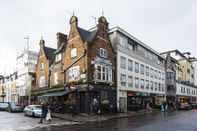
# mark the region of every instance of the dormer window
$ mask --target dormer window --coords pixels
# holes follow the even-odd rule
[[[101,48],[100,47],[99,52],[100,57],[107,58],[107,50],[103,48]]]
[[[56,55],[55,61],[57,62],[61,61],[62,57],[61,53],[60,53]]]
[[[71,58],[73,58],[77,57],[77,48],[72,48],[71,51]]]

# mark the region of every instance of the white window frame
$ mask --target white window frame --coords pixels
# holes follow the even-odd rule
[[[56,61],[57,62],[61,61],[62,57],[62,55],[63,54],[60,53],[56,54],[55,62]]]
[[[120,85],[126,87],[126,74],[121,74],[120,77]]]
[[[95,64],[95,80],[107,82],[112,82],[112,67],[110,66],[105,65]],[[100,80],[98,77],[100,74]],[[100,68],[100,70],[97,69]]]
[[[72,48],[71,51],[71,58],[76,58],[77,56],[77,48]]]
[[[122,69],[126,69],[126,57],[122,56],[120,56],[120,66]]]
[[[100,57],[107,58],[107,56],[108,54],[106,49],[102,48],[101,49],[100,47],[99,52]]]
[[[133,87],[133,76],[129,75],[128,78],[128,87]]]

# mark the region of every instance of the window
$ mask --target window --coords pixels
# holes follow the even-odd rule
[[[56,55],[55,61],[57,62],[61,61],[61,53],[60,53]]]
[[[131,71],[133,70],[133,61],[129,59],[128,62],[128,70]]]
[[[144,89],[144,79],[141,79],[141,81],[140,85],[141,89]]]
[[[155,79],[159,78],[157,76],[157,70],[155,70],[154,77],[155,75]]]
[[[128,87],[133,87],[133,77],[132,76],[128,76]]]
[[[107,58],[107,50],[103,48],[100,48],[99,51],[100,57]]]
[[[58,84],[58,75],[56,71],[54,74],[54,84]]]
[[[162,84],[162,92],[166,91],[165,90],[164,84]]]
[[[46,83],[45,76],[41,76],[39,80],[39,87],[45,87],[46,85]]]
[[[159,82],[158,86],[158,90],[161,91],[161,84]]]
[[[153,69],[151,67],[150,77],[153,78],[153,73],[154,75]]]
[[[140,67],[140,72],[143,76],[144,74],[144,65],[141,64]]]
[[[151,81],[151,89],[153,92],[154,84],[153,86],[153,81]]]
[[[159,70],[159,77],[158,77],[160,81],[161,79],[161,72]]]
[[[106,74],[105,76],[106,72],[106,69],[104,65],[102,68],[102,80],[106,80]]]
[[[101,80],[101,66],[98,65],[96,68],[97,69],[96,72],[97,72],[96,75],[96,79]]]
[[[162,76],[162,80],[163,82],[165,78],[165,74],[163,72],[162,74],[161,78]]]
[[[111,82],[112,80],[112,67],[111,66],[99,65],[95,65],[96,71],[95,70],[96,77],[95,75],[96,80],[108,81]]]
[[[155,81],[155,91],[157,91],[157,83]]]
[[[126,86],[126,75],[125,74],[121,74],[121,79],[120,77],[121,85],[122,86]]]
[[[149,89],[149,82],[150,81],[146,80],[146,89]]]
[[[127,48],[128,44],[127,45],[128,42],[126,38],[124,37],[119,37],[120,43],[121,46],[125,48]]]
[[[139,78],[135,77],[135,88],[139,88]]]
[[[146,76],[149,76],[149,68],[150,67],[146,66]]]
[[[40,65],[40,69],[43,70],[44,70],[44,65],[43,61]]]
[[[77,48],[72,48],[71,51],[71,58],[73,58],[77,57]]]
[[[74,66],[76,67],[71,67],[69,70],[69,81],[74,81],[79,80],[80,76],[80,67],[78,66]]]
[[[120,65],[121,63],[120,67],[123,69],[126,69],[126,58],[122,56],[120,58]]]
[[[135,72],[138,73],[139,73],[139,63],[135,62]]]

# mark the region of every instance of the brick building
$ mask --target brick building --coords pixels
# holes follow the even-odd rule
[[[115,78],[113,73],[115,69],[114,60],[114,54],[108,35],[108,23],[103,16],[99,18],[97,27],[92,30],[87,30],[83,29],[78,26],[78,20],[76,16],[72,16],[70,20],[70,31],[68,36],[67,47],[65,51],[64,60],[64,68],[65,80],[68,88],[75,90],[70,97],[71,101],[70,105],[75,105],[77,111],[82,112],[92,112],[93,110],[92,106],[94,98],[98,101],[100,109],[103,110],[107,110],[111,107],[116,107],[116,99],[115,86],[112,86],[115,84],[114,79]]]
[[[115,77],[114,74],[115,69],[114,60],[114,52],[108,36],[108,23],[105,17],[101,17],[99,18],[97,27],[96,27],[91,30],[85,30],[78,26],[78,19],[76,16],[72,16],[70,20],[70,30],[68,36],[62,33],[57,33],[57,49],[53,49],[45,46],[44,40],[40,40],[40,50],[36,70],[36,85],[34,89],[33,87],[32,94],[37,97],[46,98],[52,104],[57,103],[62,105],[64,111],[71,107],[78,112],[93,112],[93,101],[96,100],[101,110],[109,110],[110,107],[115,109],[116,105]]]

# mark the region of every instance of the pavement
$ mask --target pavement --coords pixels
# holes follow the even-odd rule
[[[58,118],[54,118],[51,123],[44,122],[44,124],[39,124],[40,119],[39,118],[35,118],[29,117],[24,116],[24,113],[11,113],[3,111],[0,111],[0,131],[15,131],[15,130],[19,131],[31,129],[36,128],[40,128],[44,127],[55,126],[68,125],[77,124],[77,122],[73,122],[64,120]]]
[[[89,122],[93,122],[104,121],[121,118],[131,117],[133,116],[146,114],[145,113],[144,111],[134,112],[123,113],[109,114],[100,115],[88,114],[82,114],[74,115],[74,116],[70,114],[52,114],[52,122],[49,123],[45,122],[43,124],[39,124],[40,118],[36,118],[24,116],[24,113],[12,113],[1,111],[0,114],[0,131],[24,131],[34,129],[38,129],[52,127],[70,126],[74,125],[85,124]]]
[[[68,114],[70,113],[62,114],[54,113],[51,115],[55,118],[58,118],[64,120],[76,122],[82,123],[91,122],[104,121],[114,119],[125,118],[134,116],[148,114],[153,112],[147,112],[144,110],[139,110],[141,111],[134,112],[130,111],[126,113],[110,113],[99,115],[91,114],[81,113],[76,115]],[[156,109],[154,110],[152,111],[154,112],[158,112],[160,111]]]

